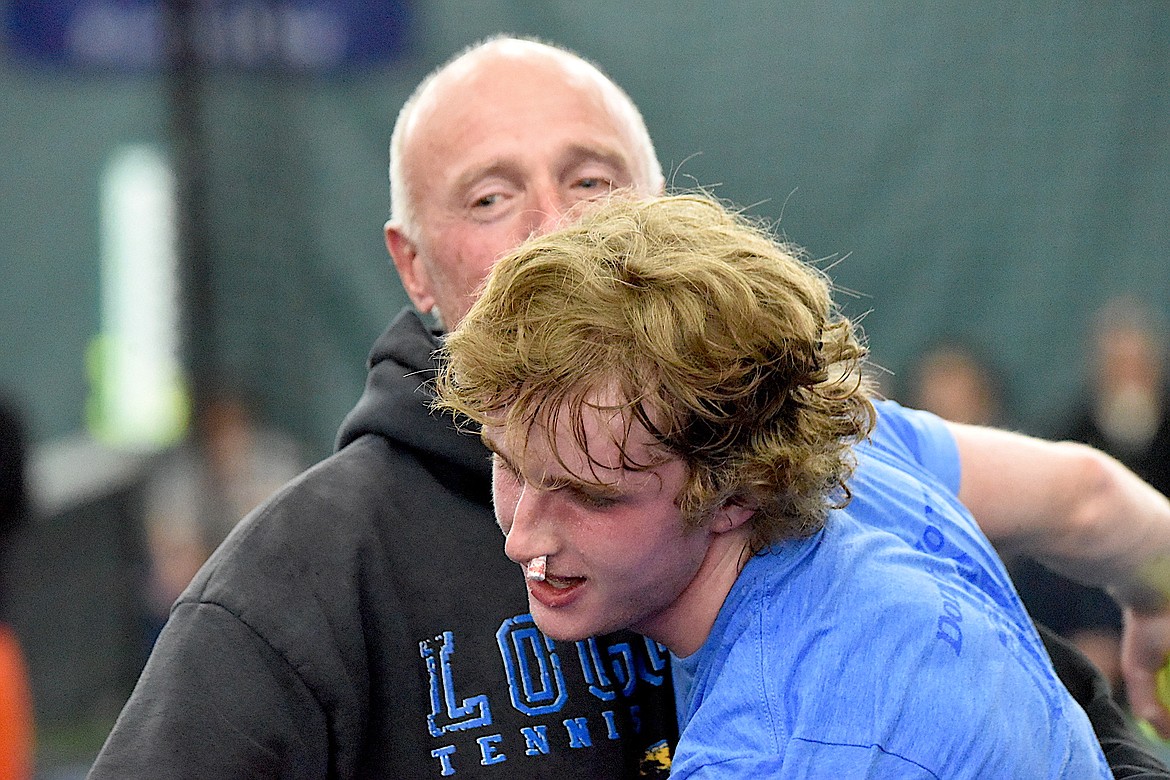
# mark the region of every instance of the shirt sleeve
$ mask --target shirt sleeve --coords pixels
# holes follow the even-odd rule
[[[326,720],[314,697],[286,661],[232,613],[214,603],[184,603],[177,606],[154,649],[140,678],[86,780],[208,778],[223,780],[254,778],[322,778],[328,774],[328,752]]]
[[[873,445],[901,451],[937,479],[949,490],[957,495],[960,485],[961,467],[956,443],[944,420],[932,413],[907,408],[893,401],[875,401],[878,414],[878,423],[873,436]]]

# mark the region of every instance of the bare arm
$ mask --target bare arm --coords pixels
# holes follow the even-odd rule
[[[1045,441],[1005,431],[948,423],[958,446],[962,472],[959,494],[991,541],[1004,553],[1026,553],[1079,582],[1106,587],[1127,610],[1122,662],[1134,712],[1152,722],[1164,735],[1170,735],[1170,714],[1156,702],[1154,676],[1170,654],[1170,501],[1110,456],[1081,444]]]
[[[1170,556],[1170,501],[1110,456],[1084,445],[1068,442],[1051,442],[1001,430],[948,423],[958,445],[962,472],[959,498],[969,507],[985,533],[1003,551],[1029,554],[1078,581],[1108,587],[1124,597],[1127,604],[1155,596],[1143,577],[1151,564]]]

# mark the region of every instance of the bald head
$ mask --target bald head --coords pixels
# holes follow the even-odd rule
[[[625,133],[635,174],[635,189],[657,195],[665,186],[662,170],[642,116],[630,97],[595,65],[569,50],[533,40],[508,37],[495,37],[469,47],[424,78],[401,108],[394,127],[390,149],[391,219],[409,231],[414,227],[417,206],[412,178],[428,174],[411,163],[412,140],[420,133],[428,132],[435,113],[447,101],[486,100],[481,87],[487,84],[508,86],[545,81],[550,89],[594,94],[599,103]]]
[[[556,227],[578,205],[620,190],[640,195],[658,195],[663,187],[663,176],[641,116],[626,94],[592,65],[572,53],[534,41],[500,38],[473,47],[425,79],[401,110],[391,142],[392,219],[386,225],[386,243],[405,288],[417,308],[437,314],[445,325],[454,326],[469,308],[479,286],[496,260],[530,237]]]

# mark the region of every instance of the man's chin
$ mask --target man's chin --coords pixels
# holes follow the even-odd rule
[[[568,642],[576,642],[597,635],[599,631],[569,626],[563,621],[540,615],[542,605],[530,603],[530,612],[537,627],[546,637],[555,641]]]

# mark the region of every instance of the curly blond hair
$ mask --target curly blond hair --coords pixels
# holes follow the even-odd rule
[[[770,231],[704,194],[680,194],[645,200],[613,198],[573,225],[531,240],[497,263],[476,304],[445,343],[436,388],[436,405],[477,422],[531,432],[542,424],[554,453],[557,422],[565,419],[586,454],[582,413],[615,390],[628,426],[642,424],[663,448],[663,457],[678,456],[689,466],[688,480],[677,501],[686,523],[697,526],[728,501],[752,507],[752,551],[781,539],[811,535],[822,526],[829,509],[848,502],[846,482],[853,468],[852,446],[871,431],[875,417],[862,367],[866,352],[851,322],[837,313],[825,275],[801,260],[800,251],[774,237]],[[637,470],[655,465],[634,462],[620,441],[624,467]]]

